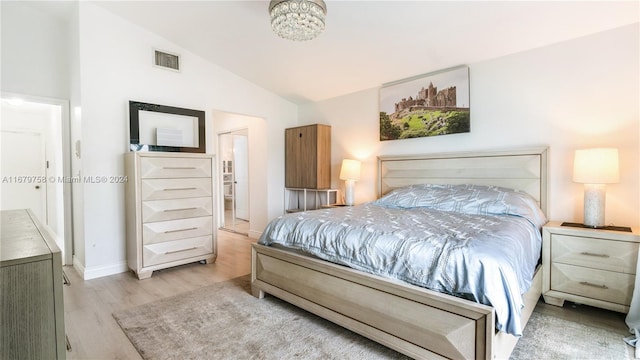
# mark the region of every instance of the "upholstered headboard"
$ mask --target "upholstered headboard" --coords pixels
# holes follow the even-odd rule
[[[463,184],[492,185],[522,190],[533,196],[539,203],[542,210],[547,214],[547,161],[548,147],[527,148],[471,152],[449,153],[437,153],[417,155],[389,156],[378,156],[378,198],[395,188],[409,185],[426,183],[443,184]]]

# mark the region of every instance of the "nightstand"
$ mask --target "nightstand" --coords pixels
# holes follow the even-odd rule
[[[561,222],[549,222],[543,229],[543,247],[542,252],[543,272],[543,294],[545,302],[557,306],[562,306],[565,300],[620,312],[627,313],[633,293],[640,240],[640,228],[633,228],[631,232],[615,231],[561,226]]]

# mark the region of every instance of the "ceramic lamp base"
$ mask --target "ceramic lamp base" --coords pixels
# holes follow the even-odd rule
[[[345,205],[350,206],[354,205],[355,201],[354,200],[355,196],[354,191],[355,181],[353,180],[345,180]]]
[[[584,184],[584,225],[592,228],[605,227],[605,213],[606,191],[606,185],[602,184]]]

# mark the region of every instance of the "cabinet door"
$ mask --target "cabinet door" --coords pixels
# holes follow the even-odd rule
[[[18,259],[21,263],[11,266],[1,265],[0,270],[0,283],[2,287],[0,294],[0,302],[2,306],[2,313],[0,313],[0,323],[3,334],[0,338],[0,359],[55,359],[57,351],[56,342],[56,320],[55,315],[56,309],[54,304],[53,293],[54,280],[52,270],[53,265],[51,259],[36,261],[29,259]],[[63,279],[55,279],[61,283]]]
[[[287,129],[285,133],[285,167],[285,186],[293,188],[316,188],[317,154],[317,130],[316,126],[304,126],[302,127]]]

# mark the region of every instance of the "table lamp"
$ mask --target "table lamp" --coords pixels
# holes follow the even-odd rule
[[[619,170],[618,149],[614,148],[593,148],[589,149],[576,150],[575,153],[573,175],[573,182],[584,183],[584,225],[587,227],[596,228],[605,227],[606,184],[619,182]]]
[[[349,159],[344,159],[342,163],[339,179],[345,181],[345,205],[351,206],[354,205],[354,190],[355,182],[359,180],[360,176],[361,162],[357,160]]]

